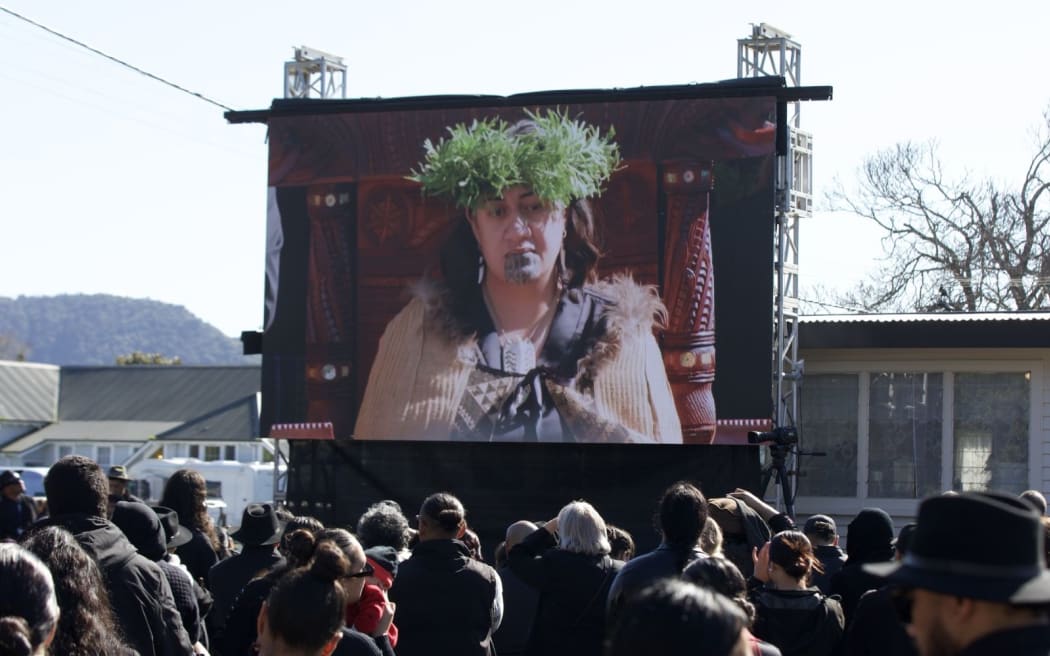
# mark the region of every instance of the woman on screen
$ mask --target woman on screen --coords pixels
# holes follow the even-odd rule
[[[597,282],[596,267],[599,256],[593,215],[586,199],[596,196],[619,162],[618,147],[596,128],[554,112],[534,114],[512,126],[496,118],[453,127],[440,143],[425,142],[425,160],[411,178],[421,183],[426,193],[453,201],[465,214],[441,252],[441,280],[428,279],[417,287],[413,300],[389,323],[381,339],[355,429],[356,439],[453,439],[483,441],[600,442],[681,442],[681,429],[653,329],[667,314],[655,290],[623,277]]]

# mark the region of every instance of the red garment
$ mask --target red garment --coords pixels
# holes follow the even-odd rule
[[[361,597],[358,602],[347,606],[345,622],[347,626],[351,626],[368,635],[372,635],[376,629],[382,616],[386,601],[384,593],[378,586],[371,584],[366,584],[363,589]],[[396,626],[391,622],[387,635],[392,647],[396,647],[398,632]]]

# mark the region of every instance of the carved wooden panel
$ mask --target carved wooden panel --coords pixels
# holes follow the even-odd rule
[[[348,435],[352,429],[354,389],[354,346],[356,335],[353,311],[356,292],[354,270],[355,241],[353,231],[356,195],[355,184],[319,184],[308,187],[306,198],[310,237],[307,270],[306,329],[306,377],[307,395],[306,422],[332,421],[337,435]]]
[[[358,265],[357,288],[361,302],[358,308],[359,332],[356,348],[357,360],[360,364],[356,375],[358,383],[355,407],[360,402],[382,333],[386,325],[405,305],[408,299],[408,289],[428,272],[437,268],[439,250],[454,222],[462,219],[462,214],[455,207],[431,198],[424,198],[418,185],[398,175],[362,179],[356,200],[359,219],[356,226],[358,245]]]
[[[712,388],[715,372],[714,279],[711,252],[711,235],[708,222],[709,196],[712,186],[711,162],[679,161],[666,163],[663,168],[661,182],[666,201],[667,221],[665,235],[664,299],[669,311],[668,327],[662,336],[664,362],[682,424],[684,441],[688,443],[712,443],[716,429],[716,411]]]

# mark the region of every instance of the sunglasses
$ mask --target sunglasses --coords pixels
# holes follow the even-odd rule
[[[890,592],[890,600],[897,617],[902,624],[911,624],[912,620],[912,610],[914,599],[914,589],[906,587],[893,587]]]
[[[366,562],[363,568],[360,572],[348,575],[344,578],[363,578],[368,577],[373,575],[375,571],[373,566],[370,563]]]

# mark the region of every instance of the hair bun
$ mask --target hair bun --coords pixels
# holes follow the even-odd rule
[[[324,582],[329,583],[347,576],[350,572],[350,564],[347,558],[334,542],[324,540],[317,545],[313,561],[310,567],[310,574]]]
[[[0,618],[0,653],[13,656],[30,656],[33,652],[30,627],[24,618],[16,616],[5,616]]]
[[[300,564],[306,564],[314,554],[316,545],[316,539],[314,535],[311,531],[304,529],[297,529],[288,536],[286,542],[286,547],[290,560]]]

